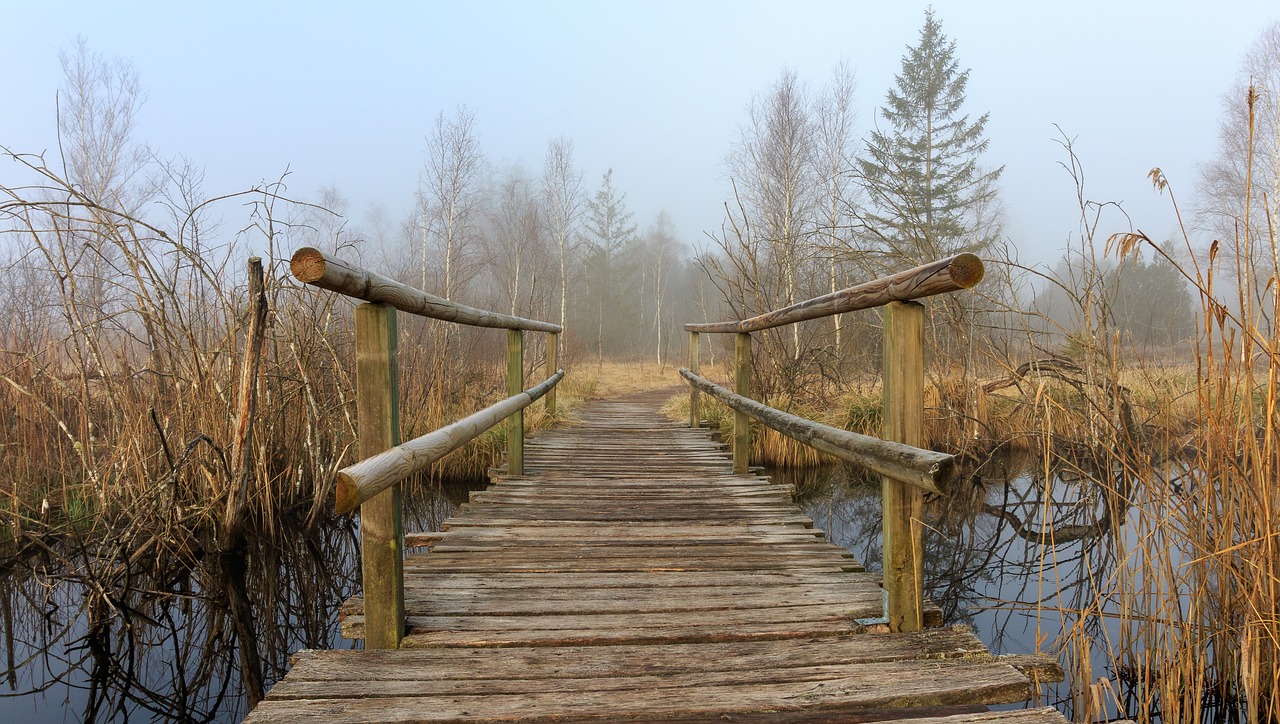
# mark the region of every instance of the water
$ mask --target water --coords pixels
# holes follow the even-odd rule
[[[211,554],[155,569],[147,557],[121,561],[86,542],[64,540],[6,570],[0,567],[0,655],[5,656],[0,684],[0,722],[141,721],[238,721],[247,711],[235,618],[230,613],[231,588],[225,561]],[[963,476],[949,497],[927,504],[925,571],[927,595],[941,606],[946,624],[965,623],[996,653],[1059,652],[1068,640],[1087,650],[1075,673],[1088,681],[1107,680],[1102,704],[1113,717],[1131,707],[1123,673],[1114,671],[1104,649],[1132,647],[1119,603],[1108,599],[1107,583],[1119,575],[1140,575],[1138,536],[1152,535],[1134,523],[1135,507],[1116,503],[1074,468],[1043,471],[1011,459],[992,459]],[[301,648],[347,648],[353,643],[340,638],[338,616],[341,601],[358,591],[358,520],[350,517],[328,520],[309,533],[283,522],[274,537],[254,543],[246,560],[245,588],[267,688],[286,673],[289,656]],[[850,550],[873,571],[880,568],[880,483],[842,466],[768,471],[776,482],[794,484],[798,502],[834,542]],[[436,530],[478,483],[423,487],[407,497],[405,530]],[[1074,703],[1069,685],[1048,686],[1046,702],[1070,712]],[[1163,546],[1175,568],[1188,553]],[[1219,709],[1217,719],[1232,720],[1235,709]]]
[[[1115,594],[1117,580],[1129,580],[1131,590],[1151,590],[1141,578],[1145,573],[1144,551],[1159,550],[1172,571],[1193,556],[1142,525],[1138,514],[1146,486],[1125,478],[1122,472],[1100,472],[1078,464],[1043,470],[1033,461],[1000,456],[965,472],[946,498],[927,500],[924,562],[926,595],[941,607],[946,624],[967,624],[995,654],[1050,653],[1068,662],[1068,682],[1045,686],[1045,701],[1070,715],[1081,693],[1072,693],[1071,676],[1093,684],[1098,704],[1109,717],[1136,717],[1137,683],[1125,670],[1115,671],[1109,651],[1135,662],[1142,656],[1142,640],[1131,624],[1139,620],[1150,630],[1139,595],[1123,601]],[[872,572],[881,570],[880,479],[841,465],[814,468],[766,471],[776,482],[794,484],[799,503],[833,542],[852,551]],[[1205,721],[1236,721],[1241,718],[1237,706],[1209,706]],[[1146,482],[1153,485],[1169,484],[1173,471],[1162,480]]]
[[[303,648],[351,648],[354,642],[340,638],[339,606],[359,589],[358,518],[330,518],[308,533],[294,521],[284,520],[270,539],[254,541],[245,559],[245,591],[252,620],[238,628],[231,604],[235,581],[228,576],[228,561],[210,553],[170,562],[160,571],[145,554],[131,561],[94,548],[92,541],[46,540],[47,548],[14,563],[0,578],[0,653],[4,658],[0,683],[0,723],[19,724],[24,722],[239,721],[248,711],[238,647],[246,625],[252,625],[267,688],[287,672],[289,656]],[[436,530],[475,485],[432,486],[406,498],[406,529]]]

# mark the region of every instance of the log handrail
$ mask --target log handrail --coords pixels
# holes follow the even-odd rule
[[[556,385],[564,375],[564,370],[558,370],[555,374],[536,386],[491,405],[465,418],[397,446],[338,471],[335,495],[335,513],[346,513],[405,478],[422,471],[441,458],[482,434],[542,397]]]
[[[679,372],[690,383],[690,426],[699,426],[699,392],[709,394],[734,410],[732,446],[734,473],[743,475],[749,471],[749,417],[804,444],[875,471],[882,476],[883,584],[886,594],[886,620],[891,631],[916,631],[923,625],[923,539],[920,524],[924,491],[943,493],[956,473],[955,457],[920,448],[924,443],[924,307],[916,299],[973,288],[984,276],[983,262],[974,254],[964,253],[738,321],[684,324],[690,338],[690,368],[698,369],[699,333],[734,333],[733,392],[718,386],[685,368]],[[782,412],[750,399],[751,333],[805,321],[883,306],[883,371],[882,438],[863,436]]]
[[[302,247],[294,253],[290,262],[291,273],[302,282],[350,297],[373,303],[383,303],[408,313],[471,326],[560,333],[563,328],[558,324],[523,318],[476,308],[445,299],[351,264],[311,247]]]
[[[908,301],[970,288],[980,282],[984,275],[984,264],[975,254],[963,253],[945,259],[925,264],[909,270],[807,300],[742,320],[705,323],[689,323],[684,325],[685,331],[702,333],[750,333],[812,319],[882,306],[893,301]]]
[[[944,495],[956,473],[955,456],[884,440],[833,427],[785,412],[732,392],[682,367],[679,372],[693,387],[712,396],[734,410],[743,412],[767,426],[806,445],[898,480],[910,483],[928,492]]]
[[[304,247],[293,253],[289,268],[298,281],[366,302],[354,309],[357,373],[358,448],[363,460],[338,471],[334,492],[335,511],[340,514],[361,508],[361,555],[366,613],[365,648],[399,648],[404,632],[403,549],[401,482],[505,420],[508,426],[508,469],[511,475],[523,475],[524,408],[545,395],[548,412],[554,414],[554,388],[565,372],[554,369],[561,325],[487,311],[445,299],[356,266],[314,248]],[[507,330],[507,398],[458,421],[402,444],[399,439],[399,380],[397,310],[459,324]],[[524,391],[524,331],[546,332],[548,380]]]

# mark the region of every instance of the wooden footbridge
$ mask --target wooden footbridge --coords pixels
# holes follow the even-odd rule
[[[683,370],[692,387],[808,443],[867,465],[886,475],[886,573],[867,575],[849,553],[829,543],[792,501],[790,491],[746,470],[745,443],[736,442],[732,459],[705,429],[669,421],[656,409],[671,392],[590,403],[577,417],[524,443],[519,409],[551,393],[562,372],[523,392],[522,329],[548,332],[548,370],[554,370],[555,326],[453,305],[305,249],[294,257],[293,270],[302,280],[372,302],[357,309],[361,462],[341,472],[336,496],[339,511],[361,505],[366,600],[348,601],[343,635],[366,640],[365,651],[299,651],[288,674],[250,714],[248,721],[759,721],[1066,722],[1052,708],[990,712],[985,705],[1026,701],[1037,695],[1038,681],[1062,676],[1055,664],[1040,657],[995,657],[967,629],[942,627],[939,613],[919,596],[919,499],[911,490],[944,488],[950,474],[950,458],[901,443],[857,436],[784,415]],[[402,445],[396,440],[394,309],[508,329],[512,397],[460,422]],[[435,533],[400,533],[398,482],[505,418],[509,423],[509,468]],[[816,316],[956,289],[976,282],[969,258],[948,260],[797,306],[802,314]],[[739,380],[749,362],[749,327],[797,314],[788,308],[726,330],[691,327],[692,334],[728,331],[739,335]],[[886,330],[919,327],[918,305],[893,303]],[[920,435],[910,399],[907,413],[887,421],[887,437]],[[911,372],[915,332],[906,332],[906,345],[885,344],[895,365]],[[895,374],[886,383],[888,400],[917,394]],[[428,550],[403,557],[404,547]]]

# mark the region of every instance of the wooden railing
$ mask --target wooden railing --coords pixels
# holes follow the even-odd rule
[[[973,254],[962,254],[743,320],[684,325],[690,336],[690,367],[679,372],[690,384],[690,426],[698,427],[701,417],[699,392],[708,393],[735,411],[732,448],[735,474],[748,473],[750,418],[814,448],[869,468],[882,475],[884,588],[887,596],[886,614],[891,631],[916,631],[922,627],[923,611],[921,512],[924,492],[944,493],[956,470],[953,457],[924,449],[924,308],[915,299],[972,288],[984,275],[983,263]],[[883,382],[882,439],[859,435],[791,415],[750,399],[751,333],[801,321],[883,306]],[[718,386],[698,374],[701,333],[735,333],[734,392]]]
[[[310,247],[294,253],[290,264],[293,275],[302,282],[366,302],[355,309],[358,433],[358,462],[339,471],[335,491],[335,510],[342,514],[360,506],[366,648],[398,648],[404,632],[403,559],[404,544],[400,483],[506,419],[507,423],[509,474],[523,475],[523,408],[545,396],[548,412],[555,413],[555,386],[565,374],[556,368],[559,325],[476,309],[444,299],[354,266]],[[399,439],[397,310],[465,325],[507,329],[507,398],[452,424],[402,444]],[[529,389],[523,389],[523,331],[547,332],[546,353],[547,380]]]

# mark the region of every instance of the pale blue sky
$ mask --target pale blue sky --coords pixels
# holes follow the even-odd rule
[[[744,121],[746,103],[790,66],[815,89],[842,59],[858,74],[859,131],[866,131],[923,19],[924,2],[373,3],[285,2],[37,2],[1,0],[0,66],[6,69],[0,100],[0,143],[25,152],[54,147],[54,93],[61,81],[57,52],[82,34],[95,51],[132,60],[148,93],[138,137],[165,155],[183,154],[207,168],[206,191],[212,195],[234,191],[292,168],[291,193],[306,197],[333,183],[351,200],[356,225],[368,203],[379,201],[397,218],[410,208],[424,156],[424,137],[437,113],[465,103],[476,111],[484,152],[498,166],[519,160],[536,173],[549,138],[572,136],[591,191],[609,166],[642,226],[665,207],[687,241],[718,228],[729,189],[723,160]],[[1124,200],[1137,226],[1161,238],[1174,228],[1167,202],[1154,195],[1144,175],[1161,165],[1184,201],[1194,192],[1195,164],[1214,153],[1221,95],[1235,76],[1243,51],[1280,10],[1275,0],[1207,2],[937,2],[932,4],[971,75],[968,109],[974,115],[990,111],[988,163],[1006,165],[1003,186],[1010,238],[1032,260],[1052,260],[1076,228],[1073,189],[1061,168],[1054,123],[1076,138],[1094,199]]]

